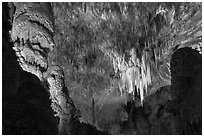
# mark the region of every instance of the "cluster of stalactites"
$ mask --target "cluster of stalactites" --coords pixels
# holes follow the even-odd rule
[[[134,47],[130,52],[130,58],[127,63],[128,65],[126,70],[122,71],[122,79],[121,79],[123,82],[128,81],[124,84],[126,84],[127,90],[128,92],[133,94],[134,95],[136,91],[139,96],[140,94],[141,104],[143,104],[144,97],[148,90],[148,86],[151,85],[152,81],[151,78],[151,74],[149,61],[147,61],[147,57],[145,51],[143,54],[141,59],[138,58],[135,52],[135,51]]]
[[[133,47],[130,51],[130,57],[127,62],[125,59],[125,56],[120,55],[116,52],[109,50],[105,50],[105,48],[103,48],[102,51],[113,61],[113,65],[115,73],[120,73],[120,81],[119,86],[121,91],[119,92],[123,93],[123,91],[125,91],[131,94],[135,95],[135,93],[139,95],[140,95],[141,103],[142,105],[143,103],[144,97],[148,90],[148,86],[152,84],[151,75],[150,64],[148,60],[147,54],[144,51],[142,57],[140,60],[137,56],[134,48]]]

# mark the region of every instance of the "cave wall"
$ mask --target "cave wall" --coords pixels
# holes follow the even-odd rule
[[[10,39],[9,30],[11,29],[11,25],[9,11],[9,4],[3,1],[2,6],[3,6],[2,11],[2,71],[2,134],[10,135],[25,134],[57,134],[57,120],[54,116],[52,109],[48,106],[50,106],[50,102],[48,94],[37,77],[30,73],[23,71],[20,67],[17,61],[17,58],[15,54],[13,48],[12,50],[13,44]]]

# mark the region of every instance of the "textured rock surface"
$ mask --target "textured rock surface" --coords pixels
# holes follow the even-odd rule
[[[201,41],[202,39],[201,26],[202,22],[201,3],[50,3],[15,3],[11,6],[15,7],[10,12],[11,21],[13,25],[10,32],[14,45],[14,49],[21,67],[25,71],[33,74],[39,78],[50,96],[52,103],[52,107],[59,119],[59,134],[81,134],[86,133],[95,134],[104,134],[101,132],[95,132],[96,128],[91,128],[91,125],[102,131],[106,131],[110,134],[199,134],[201,131],[195,130],[201,127],[198,122],[201,118],[201,105],[196,105],[196,101],[201,102],[201,74],[202,76],[200,61],[200,55],[196,53],[191,53],[191,49],[179,49],[183,47],[190,47],[195,49],[202,53]],[[3,78],[9,79],[11,77],[18,81],[24,78],[21,74],[22,71],[14,60],[15,68],[20,71],[17,73],[12,68],[12,62],[8,63],[10,54],[4,53],[4,71],[5,72],[11,71],[11,74],[3,74]],[[11,83],[16,88],[9,93],[3,92],[5,96],[14,96],[23,81]],[[3,89],[8,91],[10,84],[4,84]],[[85,132],[82,128],[87,129],[93,130],[93,132]],[[3,46],[4,51],[11,50]],[[81,129],[81,133],[77,133],[76,129]],[[4,83],[10,81],[4,79]],[[17,74],[13,77],[12,74]],[[171,55],[172,59],[170,64]]]
[[[43,134],[47,135],[52,134],[57,134],[57,120],[54,116],[53,110],[49,107],[50,103],[49,97],[46,91],[39,80],[36,76],[22,70],[19,65],[14,51],[12,50],[13,44],[10,39],[9,32],[12,26],[11,26],[9,21],[12,16],[12,11],[8,12],[9,10],[8,3],[3,3],[2,6],[3,17],[2,32],[2,41],[3,39],[2,46],[2,81],[2,135],[28,135],[26,134],[34,135]]]
[[[49,56],[49,52],[53,51],[54,43],[53,44],[54,25],[54,21],[52,9],[50,3],[22,3],[16,2],[18,3],[14,3],[15,8],[15,13],[12,20],[11,38],[14,43],[14,47],[13,48],[18,58],[19,64],[25,72],[29,72],[37,76],[43,83],[47,83],[43,86],[50,92],[50,98],[52,102],[51,106],[57,114],[56,114],[60,119],[58,129],[59,127],[59,134],[70,134],[70,120],[73,116],[74,112],[72,109],[74,109],[74,105],[73,105],[65,87],[64,82],[64,77],[63,70],[58,66],[50,66],[48,58]],[[48,87],[46,87],[48,83]]]
[[[42,80],[42,74],[48,67],[48,59],[47,61],[48,52],[52,50],[53,46],[54,46],[52,38],[53,32],[53,27],[54,23],[51,6],[49,3],[20,3],[16,2],[18,3],[14,3],[16,9],[13,18],[11,34],[11,38],[14,43],[14,47],[13,48],[15,51],[18,58],[19,63],[23,70],[31,73],[35,75],[41,80]]]
[[[72,127],[71,120],[74,119],[75,109],[75,107],[70,97],[69,96],[67,88],[65,87],[64,80],[64,73],[61,67],[59,66],[51,66],[46,73],[45,79],[47,80],[49,90],[50,94],[50,98],[52,101],[51,106],[56,113],[56,117],[57,116],[60,118],[58,127],[59,129],[59,134],[71,134],[72,130],[71,132]]]

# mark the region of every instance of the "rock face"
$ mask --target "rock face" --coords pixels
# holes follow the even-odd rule
[[[174,134],[201,134],[201,126],[200,126],[202,122],[202,83],[202,58],[201,54],[197,51],[190,48],[183,48],[179,49],[172,55],[171,60],[171,68],[172,82],[170,96],[170,100],[173,100],[172,101],[169,105],[169,111],[174,113],[176,116],[177,121],[178,125],[179,128],[177,128]]]
[[[56,117],[57,115],[60,119],[58,127],[59,129],[59,134],[71,134],[72,132],[71,130],[73,125],[71,125],[72,120],[74,119],[73,114],[75,114],[75,107],[70,97],[69,96],[67,88],[65,87],[64,80],[64,73],[61,67],[57,66],[51,66],[48,70],[45,77],[47,81],[50,94],[50,98],[52,101],[51,106],[56,113]]]
[[[59,134],[70,134],[70,120],[74,113],[73,108],[74,110],[73,102],[72,104],[64,84],[64,76],[62,68],[59,66],[51,66],[49,59],[49,52],[53,51],[54,45],[53,41],[54,27],[54,21],[52,9],[50,3],[22,3],[16,2],[18,3],[14,3],[15,11],[14,15],[12,17],[12,21],[11,38],[14,43],[14,48],[19,64],[24,71],[31,73],[37,76],[43,83],[47,83],[43,86],[50,92],[50,98],[52,102],[51,106],[57,114],[60,119],[59,126]]]
[[[28,134],[32,135],[43,134],[57,134],[57,120],[54,116],[53,110],[49,107],[50,103],[49,97],[45,89],[42,84],[36,76],[32,74],[22,70],[17,61],[14,50],[12,50],[13,44],[10,38],[9,31],[12,27],[11,24],[13,12],[14,9],[10,9],[8,3],[3,3],[3,22],[2,27],[3,35],[2,51],[3,49],[2,56],[2,75],[3,73],[2,80],[3,78],[2,101],[2,134],[9,135],[15,135],[20,134],[24,135]]]
[[[18,58],[19,64],[22,68],[23,70],[31,73],[35,75],[41,80],[42,80],[43,74],[41,73],[45,72],[48,67],[48,59],[47,61],[48,54],[53,48],[54,44],[52,39],[54,22],[51,6],[49,3],[18,3],[14,3],[15,7],[16,7],[15,14],[13,15],[11,35],[11,38],[14,43],[14,47],[13,48],[15,51]]]

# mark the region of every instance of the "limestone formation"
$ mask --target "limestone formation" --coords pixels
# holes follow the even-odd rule
[[[59,130],[59,134],[71,134],[71,126],[70,121],[73,117],[74,112],[74,106],[66,88],[64,82],[64,74],[63,69],[59,66],[56,65],[52,67],[48,60],[50,52],[52,52],[54,47],[53,37],[54,33],[54,20],[52,10],[50,3],[39,3],[33,2],[29,3],[25,2],[18,2],[14,4],[16,8],[13,18],[11,34],[11,38],[14,44],[13,48],[18,58],[19,65],[21,66],[23,70],[31,73],[37,76],[41,80],[45,87],[49,91],[51,102],[52,100],[51,106],[56,113],[60,120],[58,126]]]
[[[52,11],[50,6],[49,3],[45,4],[39,3],[14,3],[16,10],[13,19],[11,33],[10,31],[12,42],[13,40],[14,45],[13,49],[14,49],[18,58],[19,64],[22,68],[23,70],[31,73],[35,75],[42,81],[43,73],[47,70],[48,66],[48,62],[47,60],[49,52],[53,50],[53,48],[54,44],[52,39],[53,31],[53,27],[54,23],[51,15]]]
[[[59,129],[59,134],[70,134],[71,132],[71,127],[72,129],[71,123],[74,115],[72,114],[75,114],[75,108],[73,103],[70,97],[69,96],[67,88],[65,87],[64,80],[64,74],[63,70],[60,66],[54,65],[56,66],[51,66],[46,73],[45,78],[46,82],[47,81],[50,94],[50,98],[52,101],[51,106],[56,113],[56,117],[57,115],[60,119],[58,127]]]

